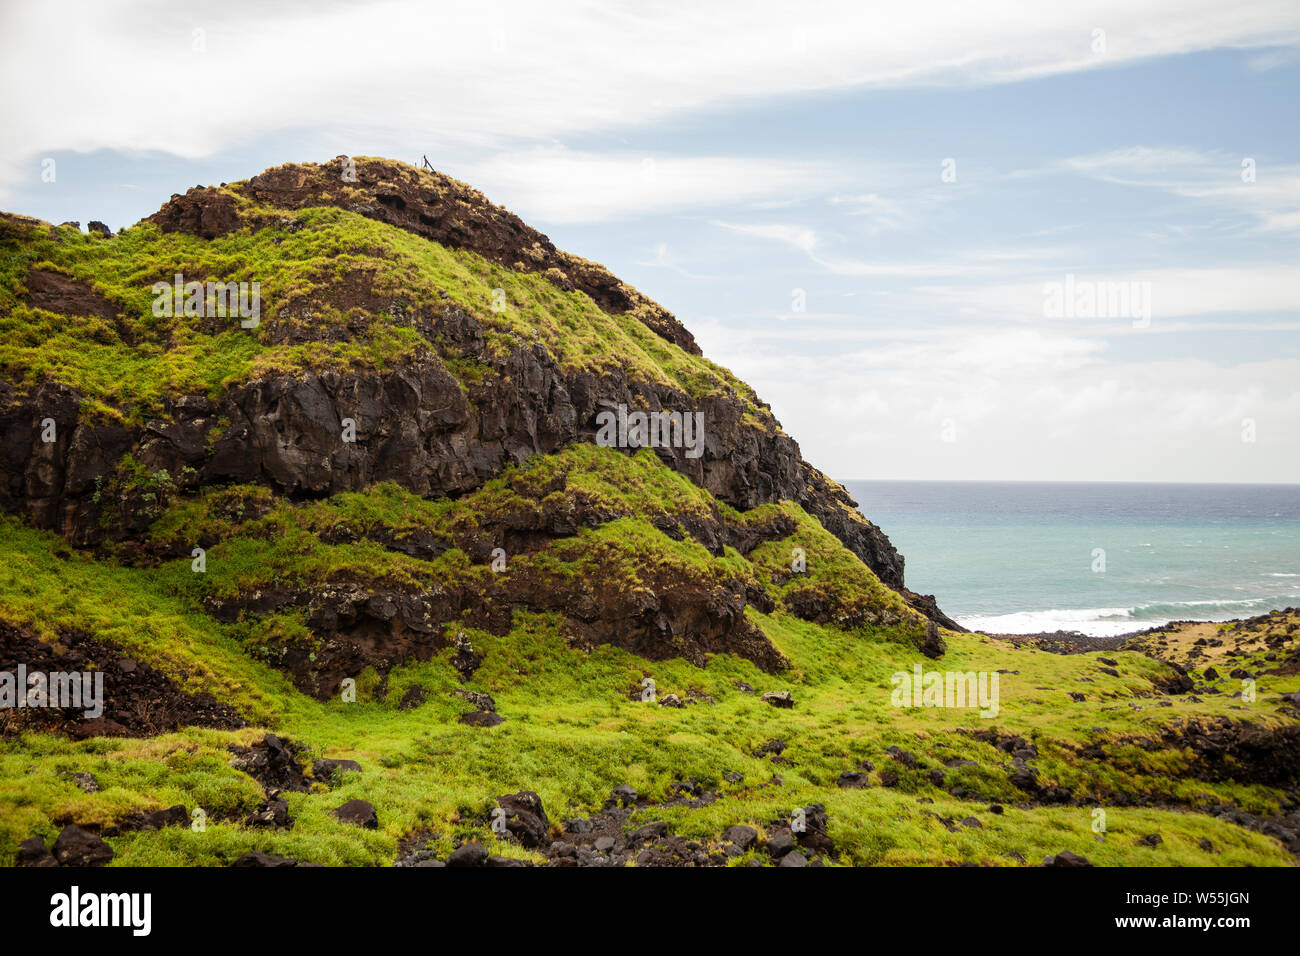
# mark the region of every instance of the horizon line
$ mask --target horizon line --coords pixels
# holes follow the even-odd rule
[[[887,482],[942,483],[972,483],[1039,484],[1133,484],[1156,485],[1203,485],[1300,487],[1300,482],[1269,481],[1207,480],[1199,481],[1187,480],[1087,479],[1041,479],[999,478],[845,478],[836,480],[842,484],[846,482]]]

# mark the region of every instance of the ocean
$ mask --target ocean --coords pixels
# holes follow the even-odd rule
[[[1072,630],[1095,636],[1122,634],[1185,619],[1222,621],[1300,604],[1300,485],[916,481],[846,481],[846,486],[865,516],[882,528],[906,560],[905,583],[919,593],[933,593],[943,611],[968,628],[1004,634]]]

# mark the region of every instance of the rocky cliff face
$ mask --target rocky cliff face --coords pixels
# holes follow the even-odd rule
[[[614,363],[595,369],[562,362],[540,342],[514,335],[507,350],[487,348],[488,316],[452,299],[404,311],[355,277],[345,277],[326,290],[292,302],[270,303],[258,334],[262,342],[311,348],[341,334],[337,325],[316,327],[309,318],[324,296],[347,306],[353,322],[365,323],[381,312],[399,314],[422,339],[422,348],[387,366],[276,372],[229,383],[217,394],[169,393],[139,421],[86,416],[85,395],[50,375],[40,382],[0,382],[0,506],[85,548],[111,543],[128,555],[166,504],[213,485],[258,483],[291,500],[311,500],[391,481],[424,498],[457,497],[479,488],[507,466],[595,438],[598,413],[618,407],[701,411],[706,423],[704,452],[692,459],[681,449],[657,449],[661,461],[724,503],[742,511],[784,500],[797,502],[919,612],[946,627],[956,627],[930,600],[905,589],[903,560],[880,529],[862,517],[844,489],[808,464],[763,403],[725,383],[697,396]],[[310,207],[334,206],[453,248],[464,248],[517,272],[539,273],[558,289],[583,291],[605,312],[631,316],[686,354],[699,354],[693,337],[675,318],[599,266],[555,249],[549,240],[473,190],[449,178],[386,161],[339,159],[331,163],[282,166],[230,187],[196,188],[167,202],[151,220],[166,234],[188,234],[204,240],[283,225],[287,214]],[[776,667],[780,655],[758,646],[744,621],[745,590],[715,595],[707,587],[692,596],[685,591],[651,610],[657,619],[671,603],[669,631],[700,634],[692,655],[748,644],[748,657]],[[112,319],[113,306],[96,288],[56,272],[32,269],[21,291],[27,306]],[[164,486],[101,492],[126,456],[148,475],[166,475]],[[607,640],[619,628],[593,626],[591,621],[635,618],[640,611],[609,607],[590,614],[593,640]],[[372,596],[353,594],[342,602],[345,625],[356,631]],[[522,587],[505,602],[546,607],[541,588]],[[23,232],[15,216],[0,241],[20,246]],[[631,629],[622,642],[634,650],[650,642]],[[355,422],[355,442],[339,442],[345,418]],[[485,371],[471,378],[453,373],[467,362]],[[813,601],[803,616],[834,615]],[[412,618],[429,621],[423,606]],[[336,607],[330,625],[342,628]]]

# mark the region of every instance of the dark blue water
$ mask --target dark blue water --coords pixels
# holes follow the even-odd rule
[[[844,483],[868,518],[881,527],[906,559],[906,584],[916,591],[935,594],[941,607],[966,627],[1019,634],[1068,628],[1097,636],[1122,633],[1182,619],[1227,620],[1300,604],[1300,485],[854,481]]]

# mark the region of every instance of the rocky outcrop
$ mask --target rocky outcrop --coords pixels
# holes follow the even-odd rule
[[[802,461],[797,447],[763,406],[763,427],[746,427],[744,406],[736,396],[711,397],[702,405],[677,391],[630,380],[618,371],[600,378],[589,372],[566,376],[541,346],[522,346],[497,366],[495,379],[466,394],[474,417],[448,388],[456,383],[442,368],[419,394],[437,410],[442,423],[471,441],[459,443],[480,460],[445,465],[429,493],[464,490],[457,484],[486,469],[491,474],[508,455],[518,459],[592,436],[596,412],[621,403],[650,410],[690,408],[704,412],[710,442],[703,458],[693,461],[678,454],[672,464],[726,502],[742,509],[781,498],[799,501],[893,588],[903,587],[903,560],[880,530],[859,516],[856,504],[842,488]],[[656,332],[692,354],[700,354],[692,336],[676,319],[601,267],[558,250],[544,236],[467,185],[444,175],[385,160],[339,157],[327,164],[287,164],[224,190],[196,188],[170,201],[150,219],[166,231],[187,231],[210,238],[240,226],[232,193],[282,210],[333,204],[454,248],[465,248],[517,270],[541,272],[562,287],[581,289],[605,312],[633,314]],[[416,321],[428,339],[448,342],[460,357],[484,361],[482,330],[471,316],[453,305],[439,315],[421,315]],[[267,221],[250,212],[247,224],[255,228]],[[447,462],[444,448],[430,448],[436,461]],[[324,407],[305,395],[303,409]],[[422,426],[416,434],[404,429],[406,439],[424,438]],[[409,469],[415,472],[426,462],[418,455]],[[945,617],[940,624],[957,627]]]
[[[314,497],[361,489],[374,482],[392,480],[423,496],[457,495],[477,488],[507,465],[595,438],[597,413],[623,405],[651,410],[698,408],[705,416],[707,442],[701,458],[688,459],[682,449],[658,449],[662,460],[726,503],[743,510],[768,502],[793,499],[815,516],[885,582],[935,617],[939,609],[903,589],[903,560],[880,529],[860,517],[847,493],[801,459],[797,446],[769,416],[767,429],[747,422],[744,404],[734,395],[712,395],[698,401],[668,386],[638,382],[617,369],[599,378],[589,371],[565,372],[541,346],[521,347],[495,365],[495,375],[463,389],[434,351],[385,372],[283,374],[234,386],[217,402],[195,395],[171,399],[160,416],[135,427],[79,421],[80,394],[52,382],[26,393],[0,382],[0,506],[85,547],[97,544],[108,534],[123,540],[139,535],[156,516],[129,495],[115,495],[111,503],[96,494],[127,451],[150,473],[166,472],[178,492],[217,482],[261,482],[289,496]],[[478,323],[460,308],[450,307],[424,327],[430,337],[447,332],[470,359],[487,360]],[[342,441],[344,418],[356,423],[356,442]],[[41,422],[54,422],[54,440],[47,443]]]
[[[880,529],[863,518],[844,489],[810,466],[764,404],[726,384],[698,396],[615,365],[596,370],[562,364],[539,342],[518,341],[507,351],[486,348],[486,321],[449,301],[402,312],[424,343],[406,358],[383,367],[274,373],[229,385],[217,398],[192,393],[167,397],[141,421],[129,409],[119,422],[82,414],[83,395],[55,381],[22,388],[0,381],[0,507],[85,548],[113,541],[117,555],[130,560],[141,551],[149,527],[171,502],[211,485],[255,482],[293,499],[324,497],[389,480],[424,497],[458,496],[477,489],[509,465],[595,438],[599,413],[617,408],[699,411],[705,422],[704,454],[690,459],[683,449],[658,449],[659,459],[726,504],[741,510],[784,500],[795,500],[921,614],[943,626],[956,627],[929,599],[905,589],[903,560]],[[774,671],[785,662],[743,614],[747,602],[771,611],[771,597],[751,582],[712,582],[662,575],[639,591],[520,575],[473,593],[450,586],[438,597],[346,586],[263,590],[252,604],[239,599],[209,608],[221,619],[288,606],[308,607],[312,629],[327,639],[316,655],[287,648],[282,664],[303,688],[324,694],[371,662],[381,671],[407,658],[425,659],[446,642],[439,626],[459,614],[492,631],[508,625],[512,606],[562,610],[580,644],[612,643],[653,659],[679,655],[702,664],[706,654],[729,650]],[[687,352],[699,353],[694,341],[673,317],[598,266],[556,250],[548,239],[462,183],[387,160],[282,166],[237,185],[194,189],[169,201],[152,219],[161,229],[211,239],[239,228],[284,227],[284,212],[330,204],[582,291],[608,312],[630,314]],[[554,513],[485,529],[479,540],[456,542],[478,563],[497,545],[524,552],[618,515]],[[68,276],[34,269],[26,283],[31,304],[108,316],[114,306]],[[770,532],[723,522],[665,515],[664,533],[690,535],[718,555],[729,544],[746,553]],[[284,308],[269,311],[258,334],[265,343],[301,345],[350,333],[336,325],[301,321]],[[800,616],[850,627],[894,622],[838,600],[791,593],[788,602]],[[364,281],[345,279],[327,288],[354,323],[391,310]],[[423,557],[437,556],[447,541],[383,542]],[[467,363],[486,372],[463,381],[450,371]],[[941,655],[944,642],[931,629],[925,653]],[[127,453],[135,465],[131,477],[117,474]],[[27,222],[5,221],[16,242]],[[355,440],[344,440],[345,421],[353,423]]]

